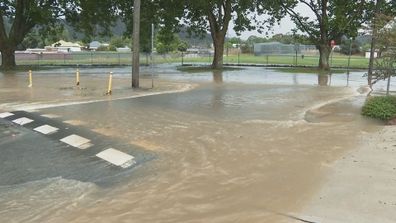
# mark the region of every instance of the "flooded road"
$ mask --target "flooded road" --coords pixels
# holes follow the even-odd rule
[[[338,159],[347,151],[356,147],[361,132],[371,131],[377,128],[376,124],[361,117],[358,112],[365,98],[357,94],[356,89],[365,82],[361,72],[352,73],[349,78],[341,74],[326,77],[307,74],[287,74],[265,69],[254,68],[220,73],[185,74],[174,70],[169,72],[165,72],[161,78],[199,83],[199,87],[187,92],[42,109],[38,112],[58,115],[66,120],[79,120],[83,127],[118,141],[135,146],[154,154],[156,158],[135,169],[132,176],[125,176],[126,180],[109,187],[102,187],[93,183],[53,178],[10,187],[0,187],[0,219],[6,222],[242,222],[300,222],[291,218],[318,189],[329,164]]]

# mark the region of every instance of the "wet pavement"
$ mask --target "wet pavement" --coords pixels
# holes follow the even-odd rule
[[[102,185],[115,183],[120,180],[120,175],[128,176],[134,167],[123,169],[102,160],[94,155],[108,148],[116,148],[134,156],[134,166],[140,165],[154,157],[148,153],[143,153],[142,149],[111,140],[107,137],[98,135],[85,129],[66,124],[58,120],[43,117],[35,113],[29,113],[21,111],[16,111],[10,116],[0,120],[2,132],[1,136],[0,149],[2,155],[0,158],[1,167],[0,174],[0,186],[7,186],[41,180],[49,178],[59,177],[86,182],[91,182]],[[59,140],[73,134],[84,136],[90,140],[88,149],[78,149]],[[59,131],[46,135],[36,131],[34,129],[45,124],[56,127]],[[34,121],[21,126],[11,121],[23,117]]]
[[[359,116],[359,109],[364,100],[355,90],[366,83],[361,71],[349,75],[337,74],[327,77],[310,74],[287,74],[269,69],[255,68],[219,73],[204,72],[191,74],[182,73],[166,66],[156,73],[161,79],[199,84],[193,91],[129,99],[111,100],[41,109],[36,114],[55,114],[62,120],[73,120],[73,127],[99,141],[98,145],[111,142],[141,154],[152,154],[150,161],[118,177],[122,182],[105,188],[95,181],[102,171],[111,175],[108,166],[100,166],[94,161],[72,161],[77,155],[57,144],[44,146],[30,162],[34,164],[41,160],[40,154],[49,153],[46,148],[55,147],[55,160],[65,159],[59,165],[74,166],[63,170],[63,174],[55,174],[12,187],[0,185],[0,219],[11,222],[201,222],[301,222],[288,214],[297,212],[319,187],[322,177],[330,163],[355,146],[362,131],[373,131],[379,124]],[[45,170],[49,163],[43,162],[38,169]],[[90,164],[81,168],[73,162]],[[113,182],[114,178],[104,178],[104,182]],[[47,175],[46,170],[36,175]],[[21,135],[28,129],[20,129]],[[25,138],[28,142],[35,139]],[[119,73],[124,74],[121,67]]]

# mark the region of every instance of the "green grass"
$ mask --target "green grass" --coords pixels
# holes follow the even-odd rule
[[[314,74],[327,74],[330,72],[328,71],[323,71],[317,68],[305,67],[279,67],[275,68],[271,68],[274,70],[285,73],[297,73]],[[331,72],[333,74],[342,74],[347,72],[347,70],[345,69],[332,69]]]
[[[177,70],[184,72],[193,73],[205,72],[212,71],[223,71],[238,70],[242,70],[243,68],[228,67],[224,67],[221,69],[213,69],[212,67],[208,66],[179,66],[178,65]]]
[[[248,55],[242,54],[244,55],[240,55],[239,60],[237,55],[231,55],[227,57],[224,57],[224,62],[227,63],[243,63],[250,63],[272,65],[270,64],[292,65],[296,64],[295,56],[291,55],[278,55],[260,56]],[[297,62],[297,66],[317,66],[319,62],[319,56],[304,56],[304,60],[298,55]],[[353,68],[364,68],[368,67],[368,59],[360,56],[351,56],[350,67]],[[340,55],[334,55],[332,61],[330,58],[331,66],[338,67],[347,67],[348,63],[348,56]]]

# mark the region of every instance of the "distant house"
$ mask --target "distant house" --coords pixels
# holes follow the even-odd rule
[[[69,42],[62,40],[59,41],[55,43],[50,46],[47,46],[46,49],[50,51],[67,52],[81,52],[82,45],[81,47],[81,45],[77,43]]]
[[[119,52],[124,53],[131,52],[131,48],[127,47],[124,47],[120,48],[116,48],[116,51]]]
[[[99,48],[103,48],[105,49],[109,47],[109,44],[107,43],[102,43],[98,41],[92,41],[91,44],[90,42],[88,48],[90,49],[88,50],[95,51],[99,50]]]
[[[371,51],[366,51],[365,54],[365,58],[370,58]],[[374,58],[377,58],[378,56],[378,51],[374,51]]]
[[[98,41],[91,41],[93,42],[89,43],[89,49],[95,51],[101,46],[103,45]]]

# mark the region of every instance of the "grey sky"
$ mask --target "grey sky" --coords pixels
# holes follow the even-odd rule
[[[295,28],[294,24],[291,20],[289,16],[287,16],[281,20],[280,25],[277,25],[273,27],[273,29],[268,32],[269,36],[271,36],[275,34],[281,33],[283,34],[290,33],[293,28]],[[300,4],[296,7],[296,11],[302,14],[311,18],[315,18],[313,13],[307,6]],[[252,35],[261,36],[265,37],[265,33],[264,31],[262,35],[256,31],[242,32],[241,37],[242,39],[246,39],[250,36]],[[231,24],[228,32],[228,36],[231,37],[235,37],[236,35],[234,30],[233,29],[233,24]],[[261,17],[265,18],[265,15]]]

